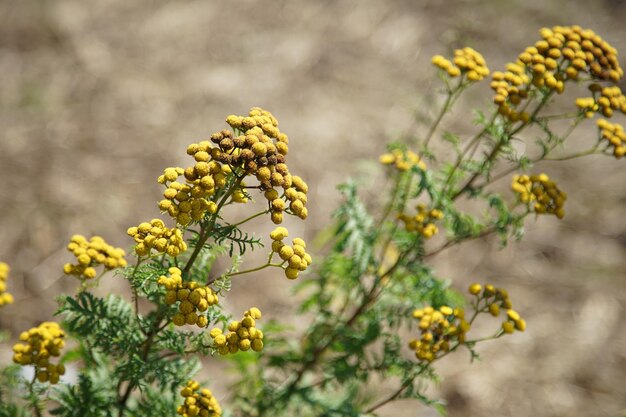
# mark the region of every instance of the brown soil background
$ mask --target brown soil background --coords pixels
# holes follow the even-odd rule
[[[18,302],[1,310],[0,329],[16,333],[52,316],[57,295],[74,291],[75,283],[60,274],[62,264],[70,259],[63,246],[73,233],[102,235],[112,244],[129,248],[126,228],[159,214],[155,204],[161,191],[155,179],[166,166],[186,164],[185,146],[225,127],[224,116],[259,105],[273,111],[291,138],[290,167],[310,184],[310,219],[305,223],[289,222],[296,232],[310,239],[326,225],[339,196],[334,187],[350,175],[370,175],[373,163],[364,163],[382,152],[387,141],[409,127],[414,109],[435,111],[436,74],[429,64],[431,55],[467,45],[481,51],[494,71],[538,38],[539,27],[574,23],[594,29],[626,56],[625,1],[378,1],[372,0],[330,1],[147,1],[11,0],[0,2],[0,175],[3,185],[0,192],[0,258],[13,267],[9,285]],[[526,239],[499,252],[496,238],[470,243],[444,252],[432,262],[440,274],[461,290],[472,280],[489,281],[509,289],[517,309],[528,319],[528,331],[479,347],[484,361],[470,365],[466,354],[458,353],[438,365],[444,382],[428,391],[448,400],[450,416],[624,416],[626,412],[626,242],[624,162],[593,156],[584,160],[541,166],[569,192],[566,219],[541,218],[528,223]],[[227,303],[234,315],[255,303],[271,318],[291,317],[295,303],[283,276],[256,276],[237,283]],[[443,125],[467,138],[472,133],[470,105],[488,106],[490,92],[486,83],[473,89]],[[383,416],[432,416],[434,411],[404,400],[381,410]],[[573,141],[595,138],[593,123],[586,124]],[[10,361],[9,344],[0,349],[0,365]],[[104,289],[119,289],[119,281],[108,277]],[[261,221],[255,231],[264,234],[271,226]]]

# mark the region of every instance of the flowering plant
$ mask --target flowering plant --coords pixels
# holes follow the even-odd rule
[[[615,84],[623,75],[615,49],[589,29],[559,26],[540,30],[541,38],[490,79],[495,107],[490,115],[476,112],[477,134],[466,139],[439,129],[440,122],[464,92],[491,74],[482,55],[469,47],[457,50],[451,60],[437,54],[432,60],[445,86],[443,107],[423,135],[392,143],[380,160],[392,182],[383,205],[364,203],[354,180],[338,187],[345,199],[335,213],[330,233],[315,261],[302,237],[288,240],[289,232],[282,224],[286,215],[307,219],[308,185],[287,166],[289,139],[270,112],[254,107],[244,116],[227,116],[229,128],[212,134],[208,140],[188,145],[187,154],[194,160],[186,167],[167,167],[157,180],[165,188],[158,206],[165,218],[142,222],[126,231],[134,242],[132,257],[98,237],[72,236],[67,247],[76,260],[63,266],[63,273],[78,280],[77,294],[60,297],[57,322],[47,322],[22,333],[13,349],[15,365],[5,370],[0,388],[0,415],[50,414],[64,416],[123,416],[174,415],[211,417],[288,415],[315,416],[375,415],[383,406],[399,398],[412,398],[444,412],[443,404],[426,396],[424,382],[436,379],[435,363],[462,348],[477,358],[476,344],[526,330],[527,323],[515,309],[507,291],[489,284],[471,284],[467,301],[429,268],[428,260],[455,244],[497,233],[503,244],[522,235],[524,221],[535,214],[564,218],[567,195],[546,173],[534,171],[541,161],[567,160],[598,153],[620,158],[626,153],[626,139],[622,126],[604,119],[626,110],[626,98]],[[264,270],[280,270],[288,280],[297,280],[301,311],[312,321],[296,335],[279,322],[260,323],[268,314],[252,306],[236,321],[220,302],[230,292],[232,279]],[[223,400],[194,379],[200,368],[200,358],[227,357],[241,376]],[[567,139],[580,123],[599,114],[597,139],[585,149],[569,151]],[[551,102],[571,84],[587,85],[591,96],[577,99],[569,112],[548,114]],[[101,298],[92,291],[108,271],[114,271],[130,284],[131,298],[116,293]],[[245,230],[246,223],[263,215],[276,226],[266,239]],[[390,394],[366,397],[362,394],[383,377],[397,383]],[[5,308],[14,301],[7,291],[8,266],[0,262],[0,307]],[[487,316],[500,317],[500,322],[487,334],[474,334],[473,323]],[[242,270],[242,259],[251,251],[265,248],[266,262]],[[528,130],[536,136],[536,148],[521,152],[514,146]],[[492,183],[510,175],[512,192],[506,196],[493,190]],[[246,218],[232,220],[232,205],[254,207]],[[441,135],[450,150],[440,155],[432,149],[432,139]],[[481,207],[480,215],[459,202],[472,199]],[[79,375],[74,383],[64,378],[70,366]],[[34,367],[32,378],[25,379],[19,367]],[[223,380],[212,376],[207,383],[215,389]],[[220,258],[229,258],[228,268],[215,262]]]

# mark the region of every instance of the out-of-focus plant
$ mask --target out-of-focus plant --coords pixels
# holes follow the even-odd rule
[[[478,356],[476,344],[526,329],[526,322],[514,308],[506,290],[487,284],[471,284],[467,302],[428,266],[429,259],[453,245],[497,233],[503,243],[522,236],[524,222],[529,216],[548,214],[563,219],[567,196],[546,173],[535,172],[535,165],[543,161],[566,160],[600,153],[620,158],[626,151],[626,137],[621,125],[598,119],[598,137],[583,150],[571,150],[566,140],[581,122],[600,113],[608,119],[617,111],[626,112],[626,98],[615,84],[623,75],[615,49],[590,30],[561,26],[541,30],[541,39],[491,78],[495,107],[489,116],[476,110],[477,134],[467,139],[439,129],[440,123],[464,91],[490,75],[484,57],[470,47],[455,51],[452,60],[436,55],[431,62],[440,70],[446,100],[425,133],[389,145],[389,152],[380,157],[392,184],[376,194],[385,197],[380,205],[362,201],[356,182],[350,181],[338,187],[344,197],[313,272],[298,283],[300,310],[310,322],[304,331],[295,332],[274,320],[260,329],[261,311],[252,306],[236,322],[221,308],[220,299],[229,292],[233,278],[267,269],[278,269],[293,281],[314,262],[303,239],[286,240],[290,231],[279,225],[269,235],[266,262],[247,269],[239,268],[246,252],[263,247],[263,240],[242,229],[249,220],[265,215],[277,226],[286,214],[307,219],[307,184],[287,168],[288,139],[271,113],[254,107],[247,116],[228,116],[229,127],[186,149],[194,161],[189,167],[167,167],[157,181],[164,186],[163,199],[157,204],[168,220],[152,219],[127,230],[134,241],[134,262],[127,266],[125,250],[108,245],[101,237],[72,236],[67,247],[76,259],[62,268],[80,284],[76,295],[60,297],[59,322],[47,322],[22,333],[14,347],[14,365],[5,369],[0,380],[0,415],[121,416],[181,415],[186,416],[374,416],[384,405],[401,398],[412,398],[446,412],[441,403],[424,395],[429,381],[436,380],[435,364],[456,350],[468,350],[471,359]],[[220,401],[193,379],[200,367],[200,357],[227,357],[242,376]],[[132,287],[132,300],[115,294],[100,298],[92,292],[107,271],[116,270]],[[587,85],[591,96],[577,99],[569,112],[550,114],[550,103],[571,84]],[[228,206],[249,203],[259,192],[267,203],[244,219],[233,220]],[[490,334],[474,334],[473,323],[486,315],[502,318]],[[0,307],[13,301],[7,290],[8,265],[0,263]],[[490,189],[493,182],[512,175],[512,193],[504,196]],[[432,150],[431,141],[440,136],[450,149],[440,154]],[[515,148],[524,133],[535,138],[535,148],[527,140],[524,153]],[[70,383],[63,377],[69,365],[78,371],[77,381]],[[476,200],[482,211],[462,209],[461,200]],[[385,379],[396,386],[385,396],[377,388]],[[229,266],[218,271],[217,258],[230,258]],[[33,367],[32,377],[26,380],[19,367]],[[212,377],[210,385],[223,383],[221,377]]]

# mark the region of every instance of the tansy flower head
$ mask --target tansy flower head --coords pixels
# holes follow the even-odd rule
[[[499,112],[514,121],[520,120],[527,122],[529,117],[527,113],[516,110],[522,102],[528,98],[532,89],[551,90],[559,94],[563,92],[567,81],[578,79],[581,73],[588,75],[592,81],[603,81],[618,82],[623,75],[623,70],[619,65],[616,50],[591,30],[575,26],[555,26],[551,28],[543,28],[540,32],[542,39],[524,50],[515,62],[507,64],[505,72],[494,72],[491,87],[495,92],[494,101],[499,107]],[[594,101],[585,100],[576,102],[579,107],[591,115],[601,107],[596,107]],[[616,108],[621,108],[621,102],[602,107],[603,114],[610,114]]]
[[[207,212],[213,214],[217,209],[217,204],[209,198],[214,195],[216,189],[225,186],[225,176],[217,164],[208,162],[209,155],[206,151],[210,148],[210,142],[202,142],[194,147],[195,153],[196,165],[185,169],[178,167],[165,168],[163,175],[158,178],[158,182],[167,187],[163,193],[164,198],[158,204],[161,211],[166,212],[180,224],[184,226],[193,221],[200,221]]]
[[[618,86],[611,86],[613,87],[593,88],[594,97],[578,98],[575,103],[578,108],[585,112],[586,117],[592,117],[597,111],[606,117],[611,117],[615,111],[619,111],[626,115],[626,97]],[[595,94],[599,92],[601,94]]]
[[[426,164],[421,160],[420,156],[409,150],[404,151],[400,149],[393,149],[390,153],[386,153],[380,156],[379,159],[380,163],[386,165],[392,165],[400,171],[408,171],[414,166],[418,167],[422,170],[426,170]]]
[[[162,220],[158,219],[153,219],[149,222],[144,222],[136,227],[132,227],[127,230],[127,234],[133,238],[137,244],[134,251],[140,256],[145,256],[150,254],[153,249],[160,253],[166,253],[174,258],[187,249],[187,245],[183,238],[182,230],[175,228],[168,229]]]
[[[6,283],[10,270],[9,265],[3,262],[0,262],[0,307],[4,305],[11,304],[14,300],[12,295],[7,292],[7,287]]]
[[[538,175],[514,175],[511,187],[513,191],[517,193],[520,201],[533,208],[536,214],[552,214],[561,219],[565,214],[563,206],[567,198],[566,193],[561,191],[556,185],[547,175],[542,173]]]
[[[612,148],[613,155],[618,159],[622,157],[626,154],[626,134],[622,125],[616,123],[613,124],[603,119],[597,121],[597,125],[600,131],[600,140],[606,142],[609,150]]]
[[[279,130],[277,120],[270,112],[258,107],[253,107],[247,116],[228,116],[226,122],[240,135],[234,137],[232,143],[233,148],[231,165],[238,167],[248,175],[255,176],[259,183],[259,189],[267,200],[272,221],[277,225],[283,222],[283,213],[288,210],[292,214],[304,219],[308,218],[308,211],[306,207],[308,186],[300,177],[291,174],[286,163],[289,140],[287,136]],[[278,192],[282,187],[283,197]]]
[[[208,140],[190,144],[187,149],[187,154],[194,158],[194,164],[186,168],[178,167],[167,167],[157,181],[166,187],[158,207],[184,226],[194,221],[200,221],[206,214],[215,215],[223,193],[217,191],[230,188],[230,202],[239,203],[247,203],[251,197],[247,190],[255,188],[261,191],[267,200],[271,219],[276,224],[280,224],[286,211],[303,219],[309,215],[306,207],[308,186],[300,177],[291,174],[286,163],[289,140],[287,136],[279,130],[276,118],[269,112],[258,107],[253,107],[247,116],[229,115],[226,120],[233,130],[224,130],[212,134]],[[258,186],[247,186],[242,180],[248,176],[254,176],[259,182]]]
[[[296,279],[301,271],[305,270],[312,264],[312,258],[310,254],[306,252],[306,244],[304,240],[300,238],[293,239],[292,246],[286,245],[283,241],[288,235],[287,229],[283,227],[278,227],[271,232],[269,236],[273,239],[272,246],[272,252],[277,253],[279,257],[283,260],[283,264],[287,264],[284,268],[286,277],[289,279]]]
[[[177,408],[176,413],[185,417],[193,417],[197,416],[204,417],[220,417],[222,414],[222,410],[218,402],[209,389],[200,389],[199,383],[190,379],[180,393],[184,399],[184,403]]]
[[[459,308],[454,308],[447,306],[443,306],[438,309],[429,306],[424,308],[413,310],[413,316],[418,322],[418,326],[420,333],[420,338],[409,341],[409,346],[415,353],[417,359],[421,361],[432,362],[442,355],[450,351],[453,343],[463,343],[467,333],[471,326],[464,318],[464,311]]]
[[[432,58],[431,62],[436,66],[447,73],[451,77],[457,77],[463,75],[467,76],[467,80],[473,82],[478,81],[489,75],[489,70],[482,55],[470,47],[454,50],[454,57],[452,62],[440,55],[436,55]]]
[[[192,325],[196,325],[201,328],[205,328],[208,324],[208,320],[205,312],[212,306],[219,302],[218,296],[213,291],[210,287],[202,285],[194,281],[182,281],[182,271],[178,268],[172,267],[168,270],[169,276],[160,276],[157,282],[160,286],[164,287],[166,291],[165,298],[165,303],[171,305],[177,304],[179,310],[173,315],[172,322],[177,326]]]
[[[73,275],[81,279],[92,279],[97,275],[96,268],[100,265],[104,265],[105,269],[108,270],[126,266],[125,253],[123,249],[114,247],[107,244],[100,236],[94,236],[87,240],[83,235],[74,235],[67,246],[67,250],[73,253],[77,260],[76,264],[68,263],[64,265],[64,273],[68,275]]]
[[[502,329],[503,333],[508,334],[512,333],[516,330],[520,331],[524,331],[526,327],[526,323],[516,311],[512,309],[512,304],[507,291],[501,288],[497,288],[490,284],[481,285],[476,283],[470,285],[469,289],[469,293],[475,297],[479,312],[487,312],[497,318],[502,310],[506,310],[506,315],[505,320],[502,324]]]
[[[434,222],[443,218],[443,213],[441,210],[434,208],[428,208],[423,204],[418,204],[416,208],[418,212],[414,215],[409,215],[405,213],[402,213],[397,217],[404,222],[406,230],[409,232],[417,232],[427,239],[438,233],[438,229]]]
[[[228,333],[224,334],[221,328],[214,328],[210,331],[210,335],[219,354],[224,355],[231,353],[236,353],[240,350],[243,351],[252,350],[258,352],[263,349],[263,333],[260,329],[256,328],[256,320],[261,319],[262,315],[260,309],[253,307],[244,312],[244,316],[241,321],[233,321],[228,324]]]
[[[65,335],[57,323],[53,322],[45,322],[38,326],[20,334],[20,341],[25,343],[18,343],[13,346],[13,362],[23,366],[30,365],[34,365],[36,378],[41,382],[49,382],[55,385],[59,380],[61,375],[65,374],[65,368],[63,364],[54,365],[50,361],[51,357],[59,357],[61,350],[65,345],[64,339]]]

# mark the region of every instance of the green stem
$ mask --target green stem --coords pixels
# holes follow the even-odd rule
[[[225,192],[223,197],[218,204],[216,211],[211,217],[206,227],[201,227],[201,232],[200,237],[193,252],[183,270],[183,274],[187,274],[191,268],[195,260],[206,242],[210,237],[218,217],[218,214],[220,210],[234,191],[240,184],[245,175],[240,176],[236,176],[235,179],[229,188]]]
[[[575,121],[565,133],[561,139],[557,142],[543,154],[531,159],[530,162],[534,164],[543,160],[548,161],[567,160],[601,152],[596,152],[598,145],[596,145],[592,148],[588,150],[562,158],[548,158],[548,156],[556,147],[560,143],[564,142],[583,119],[584,118],[580,118],[575,120]],[[488,180],[478,186],[478,188],[482,188],[497,181],[502,178],[507,176],[521,167],[518,164],[499,173],[490,177]]]
[[[492,226],[487,228],[479,233],[479,234],[466,237],[462,238],[455,238],[449,240],[438,248],[434,250],[423,255],[422,259],[425,259],[436,255],[454,245],[467,241],[476,239],[481,238],[490,234],[494,233],[496,229]]]
[[[481,138],[488,132],[497,118],[498,113],[496,110],[490,119],[489,123],[470,140],[462,153],[458,156],[453,168],[448,175],[445,181],[443,191],[445,191],[450,185],[454,175],[459,168],[465,157],[470,150],[477,148]],[[473,150],[472,153],[473,156]]]
[[[448,90],[446,99],[439,113],[430,128],[423,142],[423,147],[427,148],[430,141],[433,135],[443,118],[445,114],[449,111],[452,104],[455,96],[461,91],[463,84],[463,76],[459,80],[459,84],[452,90]]]
[[[277,264],[267,263],[258,267],[242,271],[240,271],[229,274],[230,277],[258,271],[264,269],[268,267],[282,267],[282,264]]]
[[[132,295],[132,299],[134,306],[136,315],[139,315],[138,296],[137,290],[135,287],[134,282],[134,278],[142,261],[141,256],[137,256],[137,262],[130,277],[129,276],[129,280],[131,284]]]
[[[523,129],[536,120],[536,117],[539,112],[545,105],[554,93],[555,92],[551,91],[544,95],[541,101],[530,116],[528,122],[524,122],[500,139],[499,140],[482,164],[481,169],[474,173],[462,188],[455,193],[451,198],[452,200],[456,200],[458,197],[471,188],[474,182],[482,173],[482,172],[487,165],[495,161],[502,147],[512,138]]]
[[[265,210],[255,214],[236,223],[230,225],[230,226],[235,227],[239,226],[251,220],[264,214],[269,213],[269,210]]]
[[[364,412],[366,415],[372,413],[376,410],[389,403],[395,400],[412,384],[414,379],[419,375],[419,373],[412,378],[406,380],[393,394],[382,400],[377,403],[369,408]]]
[[[41,408],[38,399],[38,397],[34,391],[34,385],[36,381],[37,374],[37,370],[35,367],[35,369],[32,380],[29,382],[28,386],[30,398],[31,405],[36,417],[42,417]]]
[[[160,325],[164,317],[164,310],[159,309],[152,327],[146,336],[146,339],[143,343],[143,348],[140,356],[143,361],[147,361],[155,336],[165,327]],[[128,400],[132,392],[136,386],[136,383],[129,381],[123,394],[118,395],[118,406],[119,412],[118,417],[122,417],[126,410]],[[118,393],[123,381],[121,379],[118,384]]]
[[[597,151],[597,146],[594,146],[594,147],[587,150],[560,157],[544,157],[543,160],[548,161],[564,161],[573,159],[590,155],[595,154],[602,153]]]

